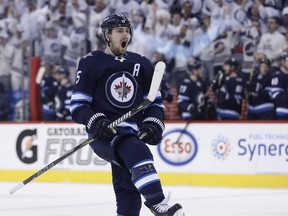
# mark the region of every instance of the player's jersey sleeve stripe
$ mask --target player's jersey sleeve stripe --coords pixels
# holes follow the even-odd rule
[[[188,96],[178,95],[178,103],[180,103],[184,101],[189,101],[190,99]]]
[[[276,115],[278,116],[287,115],[288,113],[288,108],[281,107],[277,107],[279,108],[276,108]]]
[[[72,95],[71,99],[72,103],[74,101],[83,101],[92,102],[93,99],[92,96],[86,94],[81,92],[74,92]]]
[[[182,112],[181,116],[183,120],[187,120],[188,119],[192,116],[191,113],[187,112]]]
[[[77,103],[70,106],[70,113],[72,113],[78,108],[86,106],[84,105],[86,104],[81,104]]]
[[[158,107],[162,109],[165,109],[165,105],[163,104],[159,104],[153,103],[148,106],[149,107]]]

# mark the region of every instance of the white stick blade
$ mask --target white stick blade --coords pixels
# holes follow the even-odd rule
[[[40,85],[46,70],[44,66],[41,66],[38,71],[36,77],[35,81],[36,83],[36,84]]]
[[[20,183],[17,185],[11,189],[10,190],[9,192],[12,196],[12,194],[20,189],[24,186],[24,183]]]
[[[156,97],[165,71],[166,65],[164,62],[161,61],[157,63],[155,67],[150,88],[147,99],[151,101],[154,101]]]

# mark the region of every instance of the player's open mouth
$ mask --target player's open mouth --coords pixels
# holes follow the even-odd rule
[[[122,41],[121,43],[121,47],[124,48],[126,47],[127,43],[127,41]]]

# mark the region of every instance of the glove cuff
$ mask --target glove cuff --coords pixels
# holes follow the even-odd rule
[[[102,113],[97,113],[93,115],[88,121],[86,125],[86,130],[88,133],[92,130],[91,129],[95,122],[101,118],[106,117],[106,115]]]
[[[152,122],[156,124],[157,126],[158,124],[158,126],[162,131],[162,133],[165,129],[165,126],[163,122],[159,119],[155,117],[148,117],[144,119],[143,122],[143,123],[148,122]]]

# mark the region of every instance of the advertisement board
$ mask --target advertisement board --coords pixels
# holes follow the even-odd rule
[[[175,175],[182,176],[181,183],[196,181],[199,177],[199,183],[205,184],[209,175],[216,179],[220,176],[225,176],[227,182],[238,179],[239,175],[251,177],[259,176],[258,181],[264,176],[275,177],[284,176],[283,182],[288,180],[288,137],[287,124],[257,123],[191,123],[184,132],[185,123],[167,123],[162,142],[157,146],[149,146],[154,157],[156,167],[159,173],[167,174],[170,183]],[[72,123],[40,124],[34,124],[0,124],[0,130],[4,132],[1,137],[0,152],[0,180],[19,180],[15,177],[22,171],[28,171],[35,172],[60,157],[72,148],[88,138],[84,126]],[[110,173],[110,164],[96,155],[89,146],[85,146],[53,168],[54,171],[64,172],[66,176],[74,172],[78,174],[82,172],[89,173]]]

